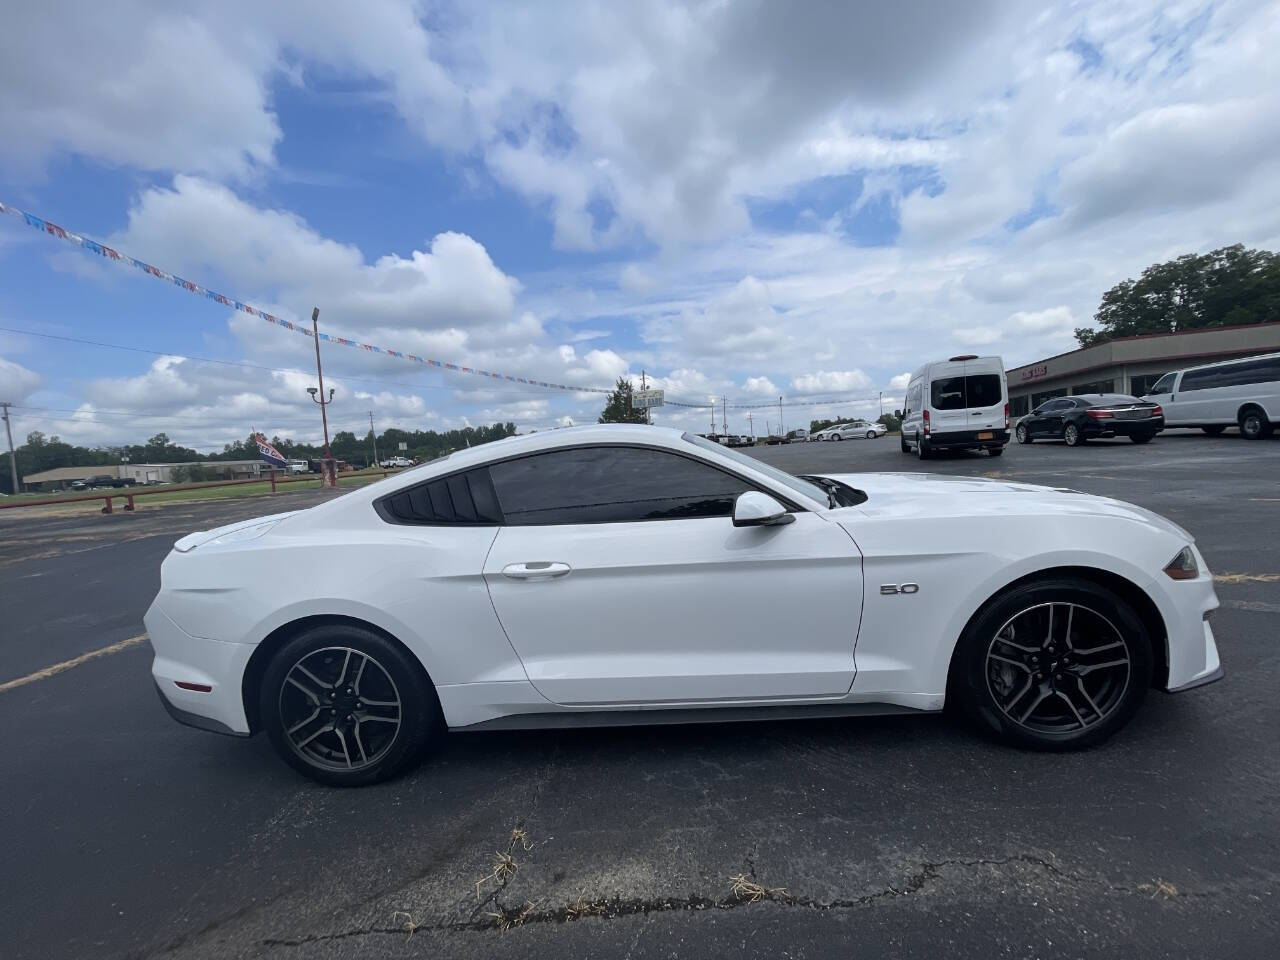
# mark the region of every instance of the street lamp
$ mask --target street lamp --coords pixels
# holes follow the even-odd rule
[[[313,386],[306,388],[310,398],[321,406],[324,441],[324,451],[322,461],[322,482],[324,486],[336,487],[336,466],[331,454],[327,424],[327,405],[333,402],[335,392],[334,388],[329,388],[327,400],[324,394],[323,387],[319,388]]]

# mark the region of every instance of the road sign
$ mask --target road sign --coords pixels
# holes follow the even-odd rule
[[[633,407],[640,409],[645,409],[664,405],[664,390],[660,389],[646,389],[633,391],[632,402]]]
[[[398,445],[398,449],[401,451],[407,451],[407,442],[401,440]]]

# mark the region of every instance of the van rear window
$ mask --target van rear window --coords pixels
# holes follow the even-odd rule
[[[1002,403],[1001,377],[994,374],[976,374],[963,377],[940,378],[931,382],[931,407],[937,410],[955,410],[973,407],[988,407]]]

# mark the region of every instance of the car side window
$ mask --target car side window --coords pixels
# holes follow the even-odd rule
[[[545,525],[626,522],[731,516],[737,495],[755,488],[739,478],[694,459],[650,448],[618,446],[603,446],[554,450],[490,465],[489,471],[506,525]]]
[[[386,522],[402,525],[497,525],[503,521],[487,468],[478,469],[435,479],[390,494],[375,502],[375,509]]]

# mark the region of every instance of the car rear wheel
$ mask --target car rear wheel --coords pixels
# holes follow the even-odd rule
[[[923,437],[919,437],[917,441],[916,452],[918,459],[925,460],[932,458],[933,454],[932,448],[927,439]]]
[[[1140,444],[1144,444],[1149,442],[1153,439],[1154,435],[1153,433],[1131,434],[1130,438],[1133,443]]]
[[[1015,430],[1015,437],[1020,444],[1028,444],[1034,441],[1025,425],[1020,423]]]
[[[830,439],[834,441],[841,441],[843,438],[838,434],[833,434]]]
[[[993,447],[987,448],[988,455],[991,457],[997,457],[1002,455],[1004,451],[1003,445],[998,447]]]
[[[1269,437],[1272,431],[1272,426],[1262,409],[1255,407],[1250,407],[1242,411],[1239,418],[1239,425],[1242,436],[1251,440],[1260,440]]]
[[[873,431],[868,431],[865,435],[867,439],[872,439],[876,438],[877,434]]]
[[[1068,446],[1078,446],[1084,442],[1084,438],[1075,424],[1067,424],[1064,428],[1063,435],[1063,439]]]
[[[273,656],[265,671],[259,697],[259,716],[276,750],[285,761],[309,778],[338,787],[376,783],[399,774],[419,758],[428,740],[444,731],[444,725],[436,694],[421,669],[402,647],[376,631],[355,625],[328,624],[310,628],[291,639]]]
[[[992,600],[973,620],[956,648],[952,690],[983,729],[1015,745],[1042,750],[1066,750],[1096,745],[1111,736],[1131,718],[1145,697],[1154,669],[1151,640],[1144,624],[1127,602],[1111,591],[1086,579],[1064,578],[1026,584]]]
[[[1225,425],[1201,426],[1202,431],[1209,436],[1220,436],[1226,429]]]

